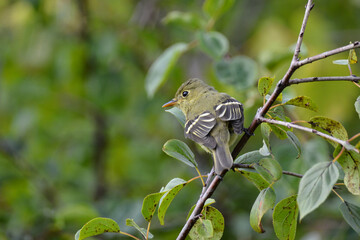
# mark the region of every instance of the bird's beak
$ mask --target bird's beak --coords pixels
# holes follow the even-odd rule
[[[177,100],[175,98],[166,103],[162,106],[163,108],[166,107],[175,106],[173,105],[177,104]]]

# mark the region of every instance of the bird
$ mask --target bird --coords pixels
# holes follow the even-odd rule
[[[220,176],[224,170],[231,170],[233,163],[233,159],[230,150],[230,136],[234,134],[241,134],[244,130],[244,122],[243,105],[234,98],[225,93],[218,92],[214,87],[210,86],[203,81],[197,78],[192,78],[182,84],[177,91],[174,98],[161,107],[177,106],[184,113],[186,121],[184,128],[184,133],[185,137],[193,141],[206,147],[213,154],[215,173]]]

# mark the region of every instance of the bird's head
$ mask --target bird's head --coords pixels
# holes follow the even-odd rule
[[[213,87],[210,86],[205,83],[202,80],[195,78],[191,79],[190,79],[181,85],[177,91],[174,98],[162,106],[163,107],[177,106],[185,113],[188,107],[192,105],[199,97],[201,93],[207,90],[213,90]]]

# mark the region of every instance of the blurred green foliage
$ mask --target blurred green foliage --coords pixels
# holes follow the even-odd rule
[[[0,239],[73,239],[76,232],[89,220],[98,216],[109,217],[117,221],[122,229],[131,229],[125,225],[125,218],[134,218],[139,225],[146,224],[141,215],[141,201],[147,194],[157,191],[173,177],[188,179],[195,174],[194,170],[167,156],[161,149],[166,140],[174,137],[182,139],[183,129],[170,114],[164,112],[160,105],[172,98],[178,86],[187,78],[198,77],[205,79],[219,90],[227,92],[245,104],[245,124],[249,124],[262,100],[255,87],[241,90],[219,82],[210,59],[204,54],[195,50],[184,55],[169,74],[169,79],[150,100],[145,91],[145,77],[150,66],[165,49],[177,42],[188,42],[196,38],[196,33],[183,26],[191,25],[195,29],[204,24],[198,16],[202,14],[202,1],[178,1],[142,0],[101,1],[97,0],[88,1],[2,0],[0,5],[0,214]],[[304,10],[305,1],[259,0],[239,0],[225,15],[219,18],[213,28],[229,38],[229,52],[231,56],[245,55],[256,61],[259,67],[258,77],[266,75],[275,76],[275,81],[284,74],[291,58],[291,47],[296,41]],[[309,56],[347,44],[360,39],[360,2],[356,0],[316,1],[306,31],[304,41]],[[270,213],[263,217],[263,226],[267,233],[260,235],[252,230],[249,223],[249,211],[259,192],[244,178],[229,173],[215,194],[216,206],[223,213],[225,220],[224,239],[274,239]],[[317,113],[297,109],[296,118],[307,120],[314,115],[323,115],[341,122],[351,136],[359,131],[359,117],[353,108],[360,91],[349,82],[305,84],[293,87],[284,93],[289,98],[298,95],[310,96],[320,109]],[[357,235],[343,220],[337,208],[340,203],[337,198],[330,198],[324,205],[299,224],[297,236],[304,238],[314,236],[318,239],[357,239]],[[283,168],[301,173],[329,154],[329,146],[320,139],[308,141],[309,135],[299,134],[299,138],[304,143],[302,157],[296,160],[297,152],[291,144],[285,140],[274,145],[273,149]],[[195,203],[201,188],[200,181],[181,192],[169,209],[166,217],[167,223],[165,227],[154,221],[151,232],[162,239],[174,239],[184,223],[189,209]],[[347,53],[305,66],[295,77],[348,75],[346,66],[332,65],[333,60],[347,58]],[[284,186],[283,192],[276,192],[281,198],[297,192],[288,192],[298,187],[298,180],[287,176],[277,183]],[[196,154],[200,171],[206,173],[211,167],[211,159],[200,150]],[[187,19],[172,21],[170,16],[161,21],[171,11],[191,12]],[[247,151],[258,149],[262,145],[260,132],[256,132],[255,138],[248,144]],[[352,67],[353,74],[360,75],[359,63]],[[358,204],[360,199],[354,199],[349,195],[350,200]],[[194,151],[198,149],[193,143],[188,142]],[[314,142],[319,148],[314,150]]]

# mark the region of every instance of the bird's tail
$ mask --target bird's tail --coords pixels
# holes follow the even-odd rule
[[[219,175],[220,175],[223,170],[227,169],[227,170],[231,169],[231,168],[233,164],[233,159],[230,151],[228,147],[226,146],[220,146],[218,145],[214,150],[213,155],[214,159],[215,173]]]

